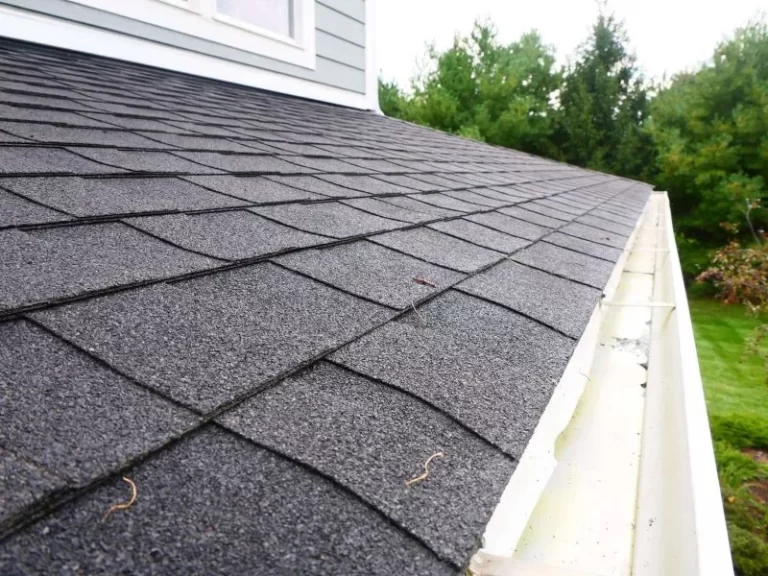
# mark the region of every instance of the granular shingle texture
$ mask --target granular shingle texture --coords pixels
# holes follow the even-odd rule
[[[572,340],[500,306],[454,291],[420,309],[420,316],[412,315],[389,324],[352,343],[333,355],[332,359],[374,378],[380,379],[425,399],[463,422],[486,439],[495,443],[512,456],[520,456],[574,347]]]
[[[71,52],[0,39],[0,471],[0,574],[462,574],[603,289],[647,201],[649,186],[429,130],[380,115]],[[102,519],[109,506],[131,496],[124,476],[136,482],[139,498],[131,508]],[[429,478],[406,488],[436,451]]]
[[[367,241],[361,241],[325,249],[307,250],[287,255],[276,260],[280,264],[326,282],[356,295],[374,300],[382,304],[402,309],[434,292],[436,288],[445,287],[460,280],[464,275],[416,259]]]

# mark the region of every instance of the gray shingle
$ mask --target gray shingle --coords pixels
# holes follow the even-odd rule
[[[403,196],[401,197],[387,197],[381,198],[381,201],[390,204],[406,209],[431,215],[437,218],[458,216],[464,213],[442,208],[426,203],[420,201],[411,196]]]
[[[550,199],[546,198],[544,199],[536,200],[533,204],[547,207],[568,214],[575,216],[578,216],[584,213],[589,208],[583,207],[575,207],[564,201],[560,201],[556,198]]]
[[[477,205],[479,209],[491,207],[498,208],[510,204],[512,200],[502,201],[478,194],[468,190],[461,191],[447,191],[439,196],[448,196],[461,201]]]
[[[222,154],[210,152],[176,152],[177,155],[201,164],[233,173],[257,173],[261,174],[274,173],[278,174],[289,173],[301,174],[314,172],[314,170],[293,165],[272,156],[244,154]]]
[[[5,174],[61,173],[78,174],[96,174],[125,172],[124,170],[110,166],[105,166],[78,156],[68,151],[55,148],[31,147],[0,147],[0,173]]]
[[[94,148],[70,147],[69,149],[80,155],[105,164],[100,171],[105,172],[122,172],[118,168],[134,171],[154,173],[218,173],[218,170],[190,162],[167,152],[133,151],[108,148]],[[84,163],[88,160],[79,159]]]
[[[559,220],[566,221],[573,221],[578,216],[547,206],[540,205],[536,202],[529,202],[520,206],[520,207],[532,212],[533,212]]]
[[[167,277],[216,266],[217,262],[172,247],[121,224],[100,224],[47,229],[23,232],[12,229],[0,232],[0,245],[4,246],[0,254],[0,309],[8,309],[80,294],[88,291],[108,288],[139,281]]]
[[[169,149],[168,145],[148,139],[124,130],[104,130],[97,128],[81,128],[57,126],[49,124],[38,123],[0,122],[0,130],[4,131],[35,142],[54,144],[87,144],[111,146],[117,146],[147,149]]]
[[[66,481],[43,467],[4,447],[0,446],[0,521],[5,522],[14,517],[21,517],[39,500],[49,494],[66,486]]]
[[[602,290],[606,283],[614,267],[612,263],[566,249],[544,242],[539,242],[516,253],[511,257],[516,261],[568,278],[575,280]]]
[[[550,232],[550,229],[505,215],[495,212],[486,213],[467,216],[468,219],[474,222],[497,230],[511,235],[530,240],[536,240]]]
[[[573,350],[573,341],[511,311],[453,290],[419,309],[421,317],[411,313],[401,320],[390,323],[343,348],[331,357],[338,362],[422,397],[450,414],[515,457],[520,457]]]
[[[471,213],[489,209],[487,206],[470,203],[442,194],[421,194],[411,197],[422,202],[463,213]]]
[[[626,225],[627,226],[634,228],[636,224],[636,218],[632,218],[623,216],[616,214],[610,212],[605,210],[596,209],[591,212],[591,215]]]
[[[602,245],[569,235],[556,232],[547,236],[545,241],[566,248],[615,263],[621,255],[620,249]]]
[[[459,284],[456,289],[480,296],[511,308],[552,327],[576,339],[580,337],[601,294],[600,290],[587,287],[513,262],[507,261],[496,266]]]
[[[142,118],[133,118],[97,112],[82,112],[77,114],[89,119],[93,119],[109,125],[117,126],[133,130],[160,132],[172,134],[191,134],[188,131],[157,120]]]
[[[0,189],[0,227],[11,226],[70,220],[68,216],[26,200],[10,193],[4,190]],[[0,185],[4,185],[1,180]]]
[[[272,176],[267,176],[267,178],[276,182],[301,190],[315,193],[330,197],[348,197],[365,196],[366,194],[348,189],[317,178],[312,176],[281,176],[276,175]]]
[[[86,483],[165,442],[173,436],[194,425],[198,419],[191,413],[134,384],[97,363],[75,349],[28,322],[13,322],[0,325],[0,391],[3,398],[0,409],[3,425],[0,431],[0,445],[40,468],[43,476],[50,475],[65,481],[72,487]]]
[[[158,285],[79,303],[37,314],[36,318],[95,354],[120,370],[194,408],[207,411],[257,386],[261,383],[372,326],[385,318],[385,308],[361,300],[269,264],[261,264],[169,285]]]
[[[325,249],[309,250],[284,256],[276,260],[281,264],[360,296],[366,297],[386,305],[401,309],[408,307],[414,302],[434,292],[436,288],[442,288],[461,279],[463,275],[409,257],[365,240]],[[432,287],[418,283],[415,279],[426,280],[437,287]]]
[[[377,175],[376,177],[384,181],[388,182],[418,191],[436,191],[445,190],[445,188],[436,184],[423,182],[423,181],[414,179],[404,175]]]
[[[404,194],[413,193],[413,190],[379,180],[371,176],[359,175],[322,174],[317,177],[324,180],[350,189],[372,194]]]
[[[445,416],[398,391],[373,382],[328,363],[322,364],[267,391],[220,419],[225,425],[254,440],[307,463],[333,477],[384,511],[407,529],[427,542],[439,554],[462,566],[475,547],[477,535],[482,532],[514,468],[514,463]],[[408,489],[404,482],[420,473],[425,459],[439,450],[445,457],[433,461],[429,479]]]
[[[482,246],[508,254],[529,244],[528,241],[497,231],[463,219],[455,219],[453,220],[434,223],[429,225],[429,227],[445,233],[471,242]]]
[[[160,142],[180,149],[214,151],[224,151],[228,152],[253,153],[252,149],[232,141],[217,137],[207,137],[187,135],[167,134],[152,132],[144,132],[143,135],[150,139],[159,141]]]
[[[250,258],[291,248],[320,245],[331,240],[293,229],[268,220],[247,211],[228,211],[224,212],[193,215],[176,215],[135,218],[125,221],[130,224],[188,249],[207,254],[213,257],[234,260]]]
[[[403,222],[416,223],[437,219],[437,216],[402,208],[375,198],[361,198],[341,201],[343,203],[373,214],[387,218],[395,219]]]
[[[251,210],[256,213],[308,232],[312,232],[337,238],[349,237],[402,227],[404,223],[379,217],[356,209],[337,202],[331,203],[279,205],[254,208]]]
[[[627,237],[632,233],[634,226],[630,226],[603,218],[597,217],[590,214],[579,217],[577,222],[592,226],[601,230],[609,231],[621,236]]]
[[[26,108],[15,106],[9,106],[0,104],[0,118],[7,120],[45,122],[74,126],[89,127],[110,127],[110,125],[99,120],[75,113],[35,108]]]
[[[573,222],[560,229],[564,233],[586,240],[600,244],[620,249],[624,248],[627,242],[627,237],[625,236],[602,230],[577,222]]]
[[[428,228],[419,228],[405,231],[397,231],[371,237],[372,241],[438,265],[447,267],[462,272],[472,272],[499,259],[502,254],[463,241]]]
[[[206,574],[239,575],[260,572],[278,575],[301,574],[397,574],[452,575],[457,570],[444,563],[356,499],[311,472],[221,430],[211,427],[131,471],[131,478],[140,489],[139,498],[130,510],[114,513],[103,523],[102,516],[113,503],[125,501],[130,488],[119,477],[6,542],[0,552],[0,564],[11,573],[69,573],[75,568],[85,574],[164,574],[175,575]]]
[[[288,161],[297,166],[292,172],[298,173],[319,171],[324,172],[331,172],[349,174],[371,174],[370,170],[337,159],[327,158],[315,158],[296,156],[282,156],[283,159]]]
[[[197,210],[238,206],[247,204],[239,200],[211,192],[188,182],[174,178],[115,178],[38,177],[0,179],[0,185],[30,199],[77,216],[94,216],[158,211]]]
[[[567,220],[558,219],[525,209],[522,207],[515,206],[504,208],[498,211],[504,214],[521,220],[550,228],[558,228],[567,223]]]
[[[285,202],[303,200],[326,199],[323,196],[284,185],[263,177],[242,177],[226,175],[217,175],[213,176],[190,176],[185,179],[210,189],[243,199],[249,202],[258,203]]]

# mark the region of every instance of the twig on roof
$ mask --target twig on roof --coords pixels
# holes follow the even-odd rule
[[[414,311],[420,319],[422,323],[422,324],[426,326],[426,321],[424,317],[419,313],[414,304],[412,300],[411,302],[411,306]]]
[[[414,277],[412,280],[418,284],[434,288],[438,287],[436,286],[438,285],[426,279],[418,277]]]
[[[105,514],[101,522],[107,521],[106,520],[112,512],[119,510],[125,510],[131,507],[135,502],[137,498],[137,488],[134,482],[130,479],[126,477],[123,477],[123,480],[130,485],[132,493],[129,501],[125,503],[116,504],[110,507]]]
[[[429,457],[426,461],[424,465],[424,472],[419,476],[406,481],[405,484],[409,487],[414,484],[422,481],[426,479],[429,475],[429,465],[433,459],[438,457],[442,458],[445,455],[441,452],[437,452]]]

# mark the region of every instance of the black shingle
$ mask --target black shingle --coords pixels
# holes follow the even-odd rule
[[[68,151],[55,148],[31,147],[0,147],[0,173],[5,174],[61,173],[78,174],[96,174],[125,172],[124,170],[110,166],[103,165],[78,156]]]
[[[469,243],[428,228],[420,228],[411,230],[392,232],[372,237],[372,241],[438,265],[447,267],[462,272],[472,272],[499,259],[502,254]]]
[[[572,282],[513,262],[507,261],[496,266],[459,284],[457,289],[480,296],[511,308],[552,327],[576,339],[580,337],[601,294],[600,290]]]
[[[587,255],[569,250],[544,242],[539,242],[516,253],[511,257],[516,261],[601,289],[605,286],[613,268],[613,264]]]
[[[159,285],[96,299],[37,314],[39,320],[131,376],[194,408],[207,411],[257,386],[268,379],[305,361],[385,319],[385,309],[269,264],[262,264],[170,285]]]
[[[553,244],[592,256],[604,259],[610,262],[616,262],[620,256],[622,251],[619,249],[588,241],[571,235],[556,232],[546,237],[546,241]]]
[[[227,211],[218,213],[191,215],[176,215],[135,218],[125,221],[130,224],[188,249],[218,258],[237,260],[281,251],[285,249],[318,245],[330,241],[330,239],[299,231],[268,220],[247,211]]]
[[[454,219],[452,220],[430,224],[429,227],[445,233],[491,249],[506,253],[510,253],[523,247],[530,243],[526,240],[497,231],[464,219]]]
[[[215,261],[179,250],[121,224],[100,224],[20,232],[12,229],[0,232],[0,245],[4,246],[0,254],[0,310],[18,307],[139,281],[167,277],[215,266]]]
[[[468,219],[474,222],[514,236],[530,240],[537,240],[552,230],[547,228],[509,216],[495,212],[489,212],[467,216]]]
[[[117,168],[134,171],[154,173],[218,173],[218,170],[190,162],[167,152],[133,151],[108,148],[96,148],[70,147],[69,149],[80,155],[106,165],[100,167],[102,172],[121,172]],[[78,159],[83,163],[88,160]]]
[[[112,504],[125,501],[131,490],[120,477],[65,507],[44,522],[31,526],[0,547],[0,564],[11,573],[68,573],[74,568],[86,574],[217,574],[238,575],[256,573],[283,574],[396,574],[452,575],[455,570],[347,493],[309,471],[219,429],[210,427],[133,470],[130,476],[140,490],[138,500],[130,510],[114,512],[104,523],[101,519]]]
[[[66,481],[43,467],[20,454],[0,446],[0,522],[6,522],[15,517],[22,517],[37,501],[54,492],[66,488]],[[0,548],[0,562],[2,562],[2,548]]]
[[[48,222],[70,220],[68,216],[26,200],[10,193],[4,190],[0,189],[0,227],[43,223]],[[0,180],[0,186],[4,185]]]
[[[439,554],[461,566],[475,546],[477,534],[481,534],[514,468],[512,461],[443,415],[402,392],[373,382],[330,364],[322,364],[261,394],[237,410],[220,418],[225,425],[256,441],[309,464],[338,480],[384,511],[407,529],[427,542]],[[418,475],[426,458],[440,451],[445,457],[433,461],[429,479],[407,488],[404,481]]]
[[[72,487],[83,484],[162,444],[175,435],[195,424],[194,415],[135,385],[39,328],[26,322],[0,324],[0,393],[3,399],[0,410],[3,425],[0,431],[0,445],[12,452],[23,454],[25,459],[40,469],[40,479],[50,475],[67,482]],[[3,507],[3,516],[9,512]]]
[[[337,202],[330,203],[281,205],[260,207],[251,209],[256,213],[308,232],[312,232],[337,238],[349,237],[402,227],[404,223],[382,218]]]
[[[579,238],[600,244],[620,249],[623,249],[627,242],[627,236],[602,230],[577,222],[573,222],[560,229],[564,233]]]
[[[207,188],[240,198],[249,202],[258,203],[284,202],[302,200],[325,199],[325,197],[320,195],[290,187],[260,176],[250,177],[242,177],[227,175],[215,175],[213,176],[189,176],[185,179]]]
[[[33,178],[14,178],[0,179],[0,185],[25,197],[77,216],[94,216],[170,210],[168,211],[208,209],[245,205],[245,202],[209,191],[178,178],[113,178],[37,177]]]
[[[461,279],[461,274],[423,262],[367,241],[359,241],[326,249],[308,250],[282,257],[276,260],[281,264],[360,296],[368,298],[389,306],[402,309],[434,292],[436,288],[442,288]],[[424,280],[436,286],[426,285],[415,280]]]
[[[519,457],[526,445],[573,350],[574,341],[504,308],[452,290],[419,309],[420,316],[413,314],[380,328],[340,350],[331,358],[354,369],[418,395],[451,414],[486,438],[496,443],[511,455]]]

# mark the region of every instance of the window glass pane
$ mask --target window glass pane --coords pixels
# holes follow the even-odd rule
[[[287,36],[291,36],[290,13],[290,0],[217,0],[217,10],[221,13],[232,18]]]

